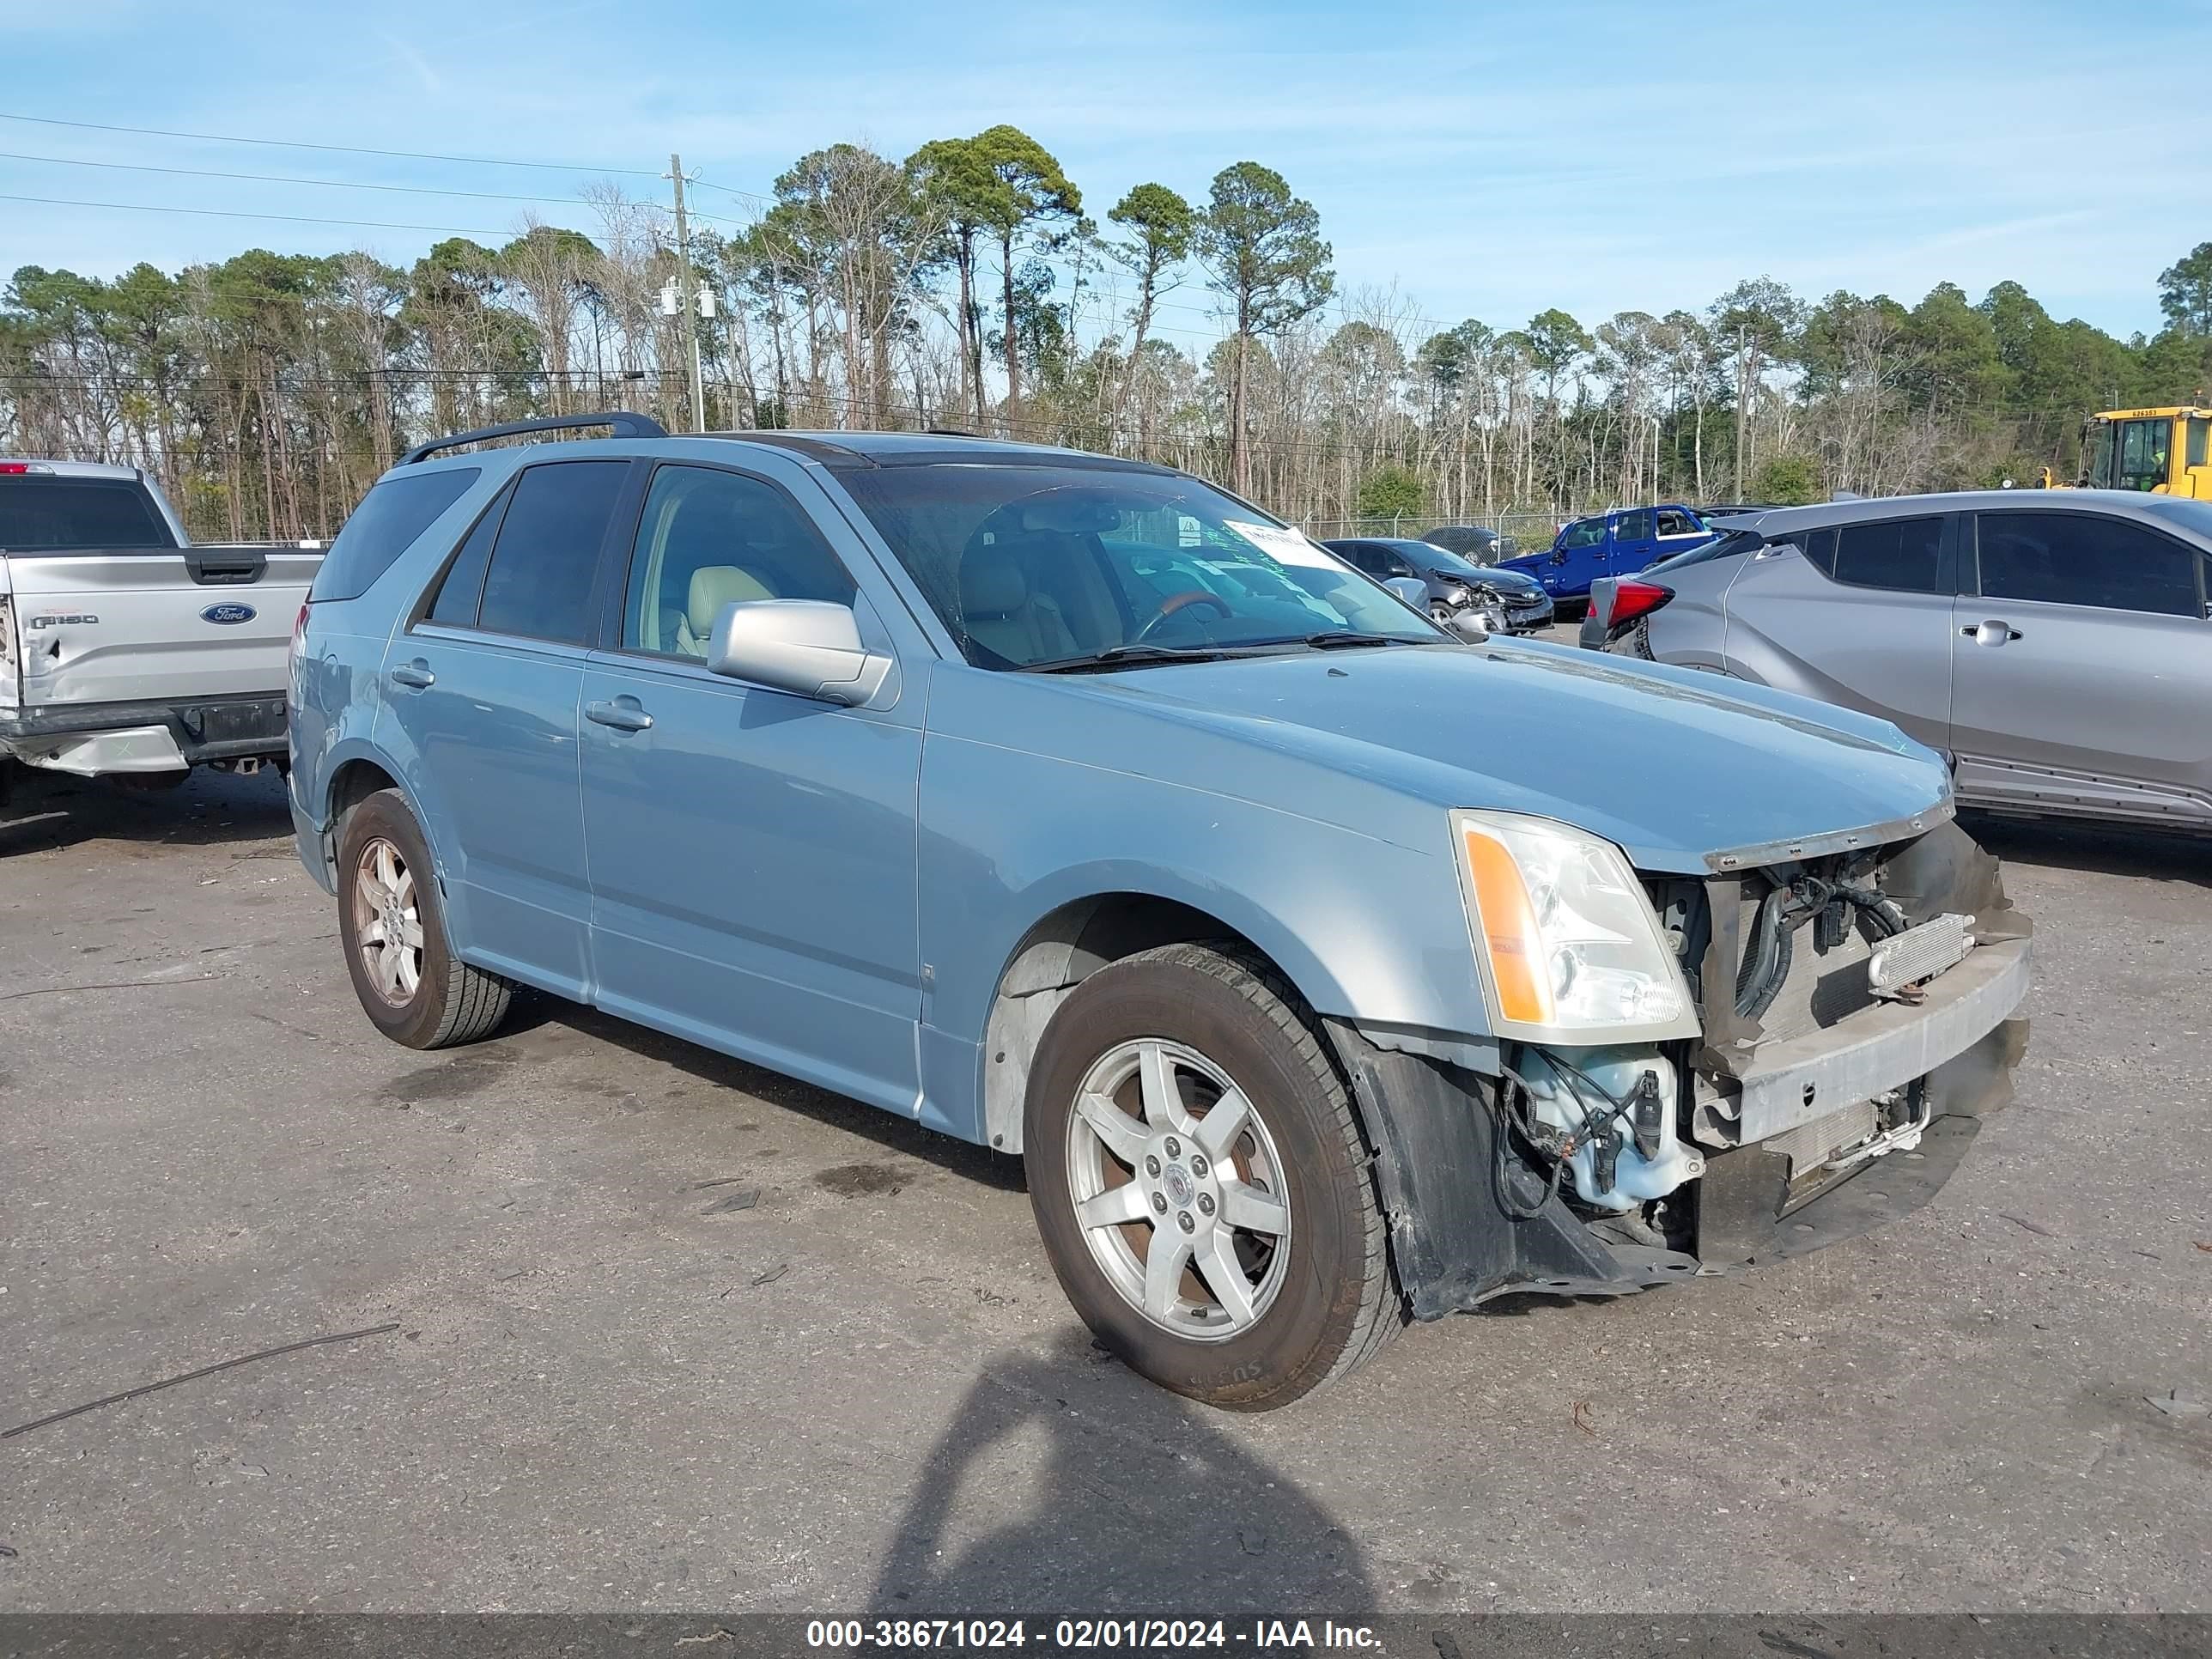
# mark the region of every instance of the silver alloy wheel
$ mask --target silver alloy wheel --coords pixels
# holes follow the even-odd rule
[[[414,876],[399,848],[391,841],[379,836],[362,846],[356,865],[352,903],[356,946],[369,981],[386,1001],[400,1008],[411,1002],[422,977],[424,939]]]
[[[1069,1123],[1066,1161],[1077,1221],[1094,1258],[1118,1293],[1152,1322],[1181,1337],[1221,1340],[1248,1330],[1270,1308],[1287,1275],[1291,1222],[1285,1170],[1265,1122],[1227,1074],[1197,1050],[1164,1039],[1145,1038],[1121,1042],[1100,1057],[1083,1080]]]

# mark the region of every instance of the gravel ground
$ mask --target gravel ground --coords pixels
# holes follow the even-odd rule
[[[270,1346],[392,1323],[397,1329],[232,1369],[0,1443],[0,1609],[1189,1610],[2196,1609],[2212,1606],[2212,1419],[2155,1410],[2148,1396],[2210,1397],[2212,848],[2105,832],[1982,825],[2039,927],[2036,1031],[2020,1091],[1936,1204],[1876,1235],[1770,1269],[1615,1303],[1544,1303],[1417,1328],[1343,1387],[1260,1419],[1206,1413],[1148,1388],[1093,1348],[1058,1291],[1035,1237],[1018,1168],[840,1099],[563,1005],[536,1003],[496,1042],[439,1057],[386,1044],[359,1015],[333,941],[333,909],[295,864],[276,781],[210,777],[158,798],[86,789],[19,796],[0,826],[0,1428]]]

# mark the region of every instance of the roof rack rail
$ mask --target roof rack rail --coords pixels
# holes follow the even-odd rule
[[[534,433],[594,427],[611,427],[614,436],[624,438],[667,437],[666,428],[651,417],[632,412],[617,410],[595,414],[542,418],[473,429],[416,446],[400,457],[399,466],[416,463],[434,453],[479,441]]]

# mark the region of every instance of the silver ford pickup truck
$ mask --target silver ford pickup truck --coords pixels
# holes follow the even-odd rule
[[[88,463],[0,459],[0,793],[15,764],[85,776],[108,776],[152,784],[181,781],[196,764],[246,770],[286,759],[285,689],[289,636],[324,554],[319,546],[193,545],[160,489],[137,468]]]

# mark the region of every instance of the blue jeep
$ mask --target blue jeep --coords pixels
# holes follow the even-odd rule
[[[427,1049],[490,1036],[520,986],[595,1006],[1021,1158],[1046,1254],[1080,1316],[1141,1375],[1212,1404],[1269,1408],[1348,1370],[1400,1327],[1518,1290],[1612,1296],[1815,1246],[1900,1213],[1939,1188],[2009,1085],[2029,944],[1990,860],[1954,823],[1943,762],[1882,720],[1697,672],[1498,638],[1463,643],[1296,531],[1182,472],[1090,454],[933,434],[763,432],[671,438],[644,417],[598,416],[473,434],[417,448],[373,489],[331,549],[295,635],[289,788],[301,857],[335,902],[338,945],[367,1018],[393,1042]],[[475,440],[595,425],[614,437],[454,453]]]
[[[1593,582],[1600,577],[1632,574],[1657,562],[1708,544],[1718,534],[1696,509],[1678,503],[1620,509],[1573,521],[1560,531],[1549,550],[1503,561],[1498,568],[1519,570],[1538,580],[1555,601],[1587,599]]]

